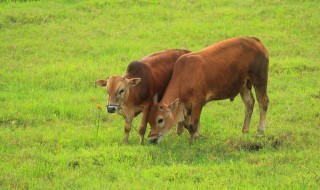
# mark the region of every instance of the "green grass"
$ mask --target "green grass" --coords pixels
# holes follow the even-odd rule
[[[218,1],[202,0],[168,1],[124,0],[103,2],[95,0],[73,1],[21,1],[5,0],[0,3],[0,189],[185,189],[320,189],[320,183],[320,62],[319,49],[320,4],[316,1]],[[244,107],[239,96],[231,103],[227,101],[210,102],[203,110],[201,117],[201,132],[204,137],[189,145],[187,131],[180,138],[172,130],[160,145],[154,146],[147,143],[143,146],[139,146],[139,136],[135,130],[131,131],[128,147],[122,144],[124,122],[120,116],[109,114],[99,108],[105,106],[106,96],[103,89],[95,86],[94,81],[112,75],[124,74],[127,64],[131,61],[165,49],[184,48],[196,51],[220,40],[239,36],[256,36],[266,45],[270,55],[269,80],[268,92],[270,100],[265,137],[255,138],[259,112],[255,104],[250,134],[242,135],[241,128],[244,117]],[[137,128],[140,117],[133,124]]]

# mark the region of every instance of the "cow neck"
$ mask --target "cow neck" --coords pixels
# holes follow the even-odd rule
[[[178,98],[179,98],[179,89],[177,88],[172,88],[170,87],[174,85],[169,85],[171,84],[170,82],[167,88],[161,101],[161,103],[168,105],[169,105]],[[180,99],[179,101],[181,101]]]

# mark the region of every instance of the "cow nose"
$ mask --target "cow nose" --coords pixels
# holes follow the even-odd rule
[[[158,138],[153,138],[149,140],[151,142],[149,143],[156,144],[158,143]]]
[[[116,107],[114,106],[107,106],[107,112],[110,113],[114,113],[116,111]]]

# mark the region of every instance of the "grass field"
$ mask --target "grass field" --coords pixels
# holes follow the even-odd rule
[[[145,0],[110,0],[105,2],[94,0],[74,1],[28,1],[0,0],[0,189],[320,189],[320,181],[320,14],[318,1],[281,1],[277,0],[259,1],[250,0],[246,1],[175,0],[171,1]],[[268,94],[270,99],[265,136],[257,139],[255,133],[258,123],[258,104],[255,105],[250,134],[242,135],[241,130],[244,117],[244,107],[239,96],[231,104],[228,100],[208,103],[204,108],[201,117],[201,131],[204,137],[189,145],[187,131],[180,137],[173,130],[157,147],[148,143],[140,147],[138,133],[132,129],[127,147],[122,144],[124,122],[119,115],[107,114],[104,108],[106,100],[105,90],[96,86],[94,80],[124,73],[128,63],[164,49],[183,48],[196,51],[221,40],[239,36],[257,36],[269,50],[270,57]],[[140,120],[139,116],[134,123],[135,130]]]

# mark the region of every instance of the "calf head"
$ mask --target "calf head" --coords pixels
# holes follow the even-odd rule
[[[150,142],[155,144],[160,142],[162,138],[170,129],[175,123],[174,118],[172,112],[173,111],[177,109],[179,103],[179,99],[178,98],[170,104],[168,105],[162,102],[158,103],[158,98],[157,94],[156,94],[153,99],[153,105],[150,110],[148,117],[148,121],[151,127],[151,131],[148,137]]]
[[[129,93],[129,89],[131,86],[135,86],[139,84],[141,82],[141,78],[134,78],[128,79],[121,76],[111,76],[104,80],[97,80],[96,83],[97,85],[106,87],[106,90],[108,95],[107,108],[107,112],[110,113],[118,112],[121,108],[121,106],[126,98],[128,97]]]

